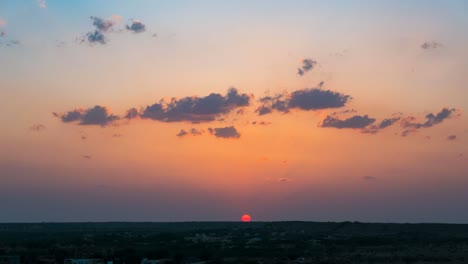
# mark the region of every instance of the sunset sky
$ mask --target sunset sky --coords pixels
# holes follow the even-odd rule
[[[320,221],[425,222],[468,223],[468,116],[468,1],[153,1],[145,0],[119,1],[1,0],[0,8],[0,222],[73,221],[239,221],[242,214],[250,214],[253,221],[298,220]]]

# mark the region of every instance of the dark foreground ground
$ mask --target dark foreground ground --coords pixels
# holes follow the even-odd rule
[[[184,223],[51,223],[29,224],[0,224],[0,264],[8,263],[4,256],[19,256],[21,263],[71,263],[65,259],[80,258],[101,259],[105,263],[142,263],[142,258],[159,259],[161,263],[394,263],[468,263],[468,225],[430,224],[373,224],[353,222],[332,223],[306,222],[267,222],[245,223],[223,222],[186,222]]]

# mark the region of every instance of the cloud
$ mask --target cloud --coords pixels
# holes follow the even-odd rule
[[[82,140],[86,140],[88,138],[86,136],[82,135],[81,138]]]
[[[297,69],[297,74],[301,76],[302,76],[307,72],[313,69],[317,63],[316,61],[308,58],[302,60],[302,66]]]
[[[93,26],[95,26],[96,30],[97,30],[101,32],[106,32],[110,30],[116,23],[116,20],[112,18],[110,19],[104,19],[99,17],[93,16],[89,17],[92,21]]]
[[[435,49],[443,47],[443,44],[440,43],[435,41],[427,41],[427,42],[422,43],[420,47],[425,50]]]
[[[107,41],[104,35],[101,31],[97,30],[93,31],[95,32],[89,32],[86,34],[87,40],[89,43],[94,44],[92,43],[106,44],[107,42]]]
[[[6,22],[3,18],[0,17],[0,27],[5,27],[7,23]]]
[[[122,134],[116,133],[111,136],[114,138],[119,138],[123,136]]]
[[[37,5],[38,3],[39,8],[44,9],[47,7],[46,4],[46,0],[36,0]]]
[[[28,128],[32,131],[39,132],[46,129],[46,126],[45,126],[41,124],[34,124]]]
[[[141,33],[145,31],[146,29],[146,25],[141,22],[142,21],[137,20],[133,20],[129,23],[131,24],[126,25],[126,29],[129,31],[132,31],[134,33]]]
[[[190,129],[192,130],[187,131],[183,129],[182,128],[178,134],[176,134],[176,136],[181,137],[183,137],[187,135],[191,135],[198,136],[196,135],[201,135],[205,132],[203,130],[199,130],[195,128]]]
[[[107,39],[106,38],[105,33],[111,31],[115,24],[121,21],[121,17],[118,15],[112,15],[110,19],[106,19],[94,16],[91,16],[90,19],[92,20],[92,24],[95,28],[95,30],[90,32],[86,33],[85,37],[80,41],[82,42],[86,42],[86,41],[91,44],[97,44],[95,43],[101,44],[103,45],[107,43]]]
[[[239,94],[236,88],[230,88],[225,96],[215,93],[213,93],[205,97],[186,97],[179,99],[174,98],[167,102],[162,101],[146,107],[140,114],[141,118],[161,121],[166,122],[181,122],[185,121],[195,123],[214,121],[217,116],[228,113],[237,108],[241,107],[248,106],[250,102],[251,96],[244,94]]]
[[[64,123],[79,121],[79,125],[96,125],[105,126],[119,119],[119,117],[109,113],[109,110],[105,107],[104,107],[98,105],[94,107],[85,110],[83,109],[76,109],[62,114],[60,113],[53,113],[54,116],[60,118],[62,122],[66,122]]]
[[[274,96],[267,96],[260,98],[261,106],[256,109],[256,112],[260,115],[270,114],[274,110],[279,112],[288,113],[292,109],[298,109],[307,111],[312,110],[318,110],[332,108],[339,108],[344,106],[351,98],[350,96],[328,90],[324,90],[317,88],[312,88],[308,89],[298,90],[288,94],[285,93]]]
[[[289,182],[293,181],[289,178],[284,177],[282,178],[278,178],[278,182],[283,183]]]
[[[3,30],[1,31],[0,32],[0,37],[3,37],[7,35],[7,32]]]
[[[363,176],[363,180],[370,181],[376,180],[377,178],[373,176]]]
[[[455,135],[451,135],[447,136],[447,138],[448,141],[453,141],[457,139],[457,136]]]
[[[260,125],[264,126],[271,125],[271,122],[262,121],[256,122],[258,121],[254,121],[250,123],[253,125]]]
[[[137,109],[136,108],[132,108],[128,110],[125,116],[126,119],[132,119],[137,118],[139,114]]]
[[[381,130],[391,126],[395,123],[399,121],[402,118],[398,117],[394,117],[392,118],[388,118],[384,119],[377,125],[373,125],[369,127],[362,130],[363,133],[374,134],[378,133]]]
[[[406,136],[410,133],[422,128],[428,128],[441,123],[446,119],[454,117],[459,115],[459,110],[452,108],[451,109],[447,108],[443,108],[440,112],[436,114],[430,113],[425,116],[425,122],[419,122],[421,123],[416,122],[416,117],[410,116],[403,118],[401,122],[401,126],[406,129],[402,135],[402,136]]]
[[[85,159],[90,159],[93,158],[89,155],[83,155],[82,157]]]
[[[359,115],[355,115],[355,116],[342,120],[334,117],[332,116],[327,116],[322,122],[320,126],[323,127],[331,127],[341,129],[345,128],[356,129],[361,129],[366,127],[372,124],[377,120],[373,118],[369,118],[368,115],[361,116]]]
[[[228,127],[214,128],[210,128],[208,129],[210,133],[217,137],[226,138],[238,138],[241,136],[234,126],[230,126]]]

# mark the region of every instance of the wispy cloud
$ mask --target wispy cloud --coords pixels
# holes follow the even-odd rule
[[[425,50],[428,50],[435,49],[443,47],[443,44],[439,42],[433,41],[428,41],[421,44],[421,48]]]
[[[29,127],[29,130],[36,132],[38,132],[42,131],[46,129],[46,126],[42,125],[44,124],[39,124],[39,123],[37,124],[33,124],[33,125]]]
[[[39,8],[44,9],[48,8],[47,7],[46,2],[46,0],[36,0],[37,5],[38,3]]]
[[[306,73],[314,68],[317,63],[318,62],[314,60],[309,58],[306,58],[302,60],[302,64],[297,70],[297,74],[301,76],[302,76]]]

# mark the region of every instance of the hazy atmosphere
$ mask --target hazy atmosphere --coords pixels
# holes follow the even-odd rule
[[[467,223],[468,149],[468,9],[468,1],[156,1],[142,0],[120,1],[0,0],[0,222],[83,221],[240,221],[242,214],[249,214],[253,221],[303,220],[312,221],[419,222]]]

